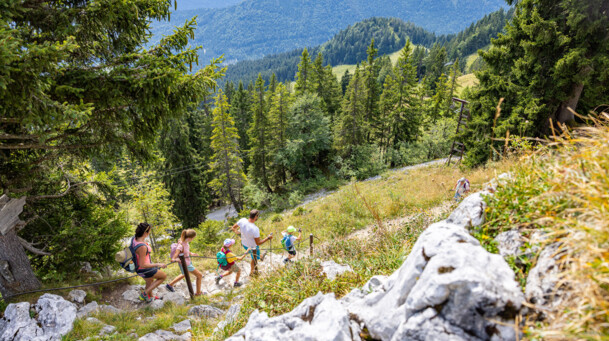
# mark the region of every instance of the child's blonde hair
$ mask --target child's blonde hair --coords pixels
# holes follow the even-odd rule
[[[187,239],[196,237],[196,231],[192,229],[186,229],[181,232],[180,242],[184,243],[183,242]]]

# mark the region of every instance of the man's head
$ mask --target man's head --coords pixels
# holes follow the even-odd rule
[[[249,220],[253,222],[255,222],[258,218],[260,213],[257,209],[253,209],[250,211]]]

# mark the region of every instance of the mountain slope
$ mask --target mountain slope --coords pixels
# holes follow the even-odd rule
[[[504,0],[407,0],[403,1],[381,0],[289,0],[246,0],[238,5],[220,9],[186,10],[173,12],[171,22],[154,23],[152,29],[154,36],[153,41],[160,39],[161,34],[169,34],[174,26],[183,24],[187,19],[197,16],[199,25],[193,44],[204,46],[203,61],[224,54],[229,64],[240,60],[259,58],[269,54],[282,52],[305,46],[315,46],[329,39],[342,28],[364,19],[376,16],[385,17],[394,17],[410,21],[428,30],[440,33],[457,32],[481,17],[504,6]]]
[[[309,54],[313,60],[319,51],[323,54],[324,62],[333,66],[358,63],[366,59],[366,51],[372,38],[375,43],[379,55],[390,54],[403,48],[407,38],[414,44],[430,48],[435,42],[446,46],[448,59],[452,60],[459,58],[464,61],[467,56],[488,45],[492,37],[496,37],[513,14],[513,10],[506,11],[502,9],[485,16],[481,19],[456,35],[446,35],[438,36],[415,25],[395,18],[371,18],[355,24],[339,32],[330,40],[318,46],[309,48]],[[259,72],[268,81],[274,72],[279,82],[291,82],[294,78],[303,48],[278,54],[266,56],[262,59],[242,61],[229,66],[223,81],[237,82],[242,79],[246,85],[250,80],[254,81]]]

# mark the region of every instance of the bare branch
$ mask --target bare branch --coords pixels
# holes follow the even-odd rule
[[[37,255],[44,256],[48,256],[52,254],[47,252],[46,252],[35,247],[30,243],[18,236],[17,237],[21,245],[27,250]]]
[[[0,134],[0,139],[3,140],[37,140],[38,138],[38,136],[30,135],[24,135],[6,134]]]

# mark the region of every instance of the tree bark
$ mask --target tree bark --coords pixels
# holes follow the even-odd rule
[[[559,111],[557,115],[557,121],[560,123],[564,123],[575,119],[573,112],[569,108],[575,111],[582,92],[584,87],[584,83],[574,84],[571,94],[570,98],[563,102],[560,107]]]
[[[0,234],[0,292],[3,297],[8,297],[21,292],[39,289],[41,285],[35,276],[28,258],[14,230],[10,230],[4,235]]]

